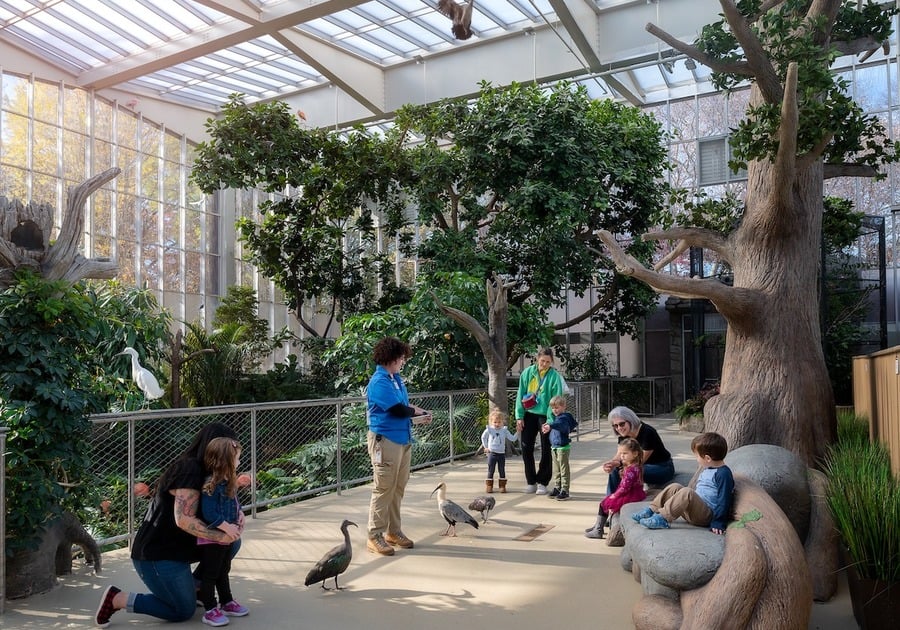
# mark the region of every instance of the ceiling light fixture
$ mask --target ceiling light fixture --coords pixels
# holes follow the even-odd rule
[[[684,65],[686,69],[692,71],[696,70],[697,66],[696,62],[691,58],[687,58]]]

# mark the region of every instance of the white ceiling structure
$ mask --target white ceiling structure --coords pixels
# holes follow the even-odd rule
[[[472,0],[472,37],[464,41],[453,38],[450,19],[437,11],[437,0],[0,0],[0,41],[63,72],[71,84],[95,90],[113,89],[142,98],[154,98],[214,115],[231,93],[243,93],[248,102],[282,99],[303,113],[310,126],[337,126],[383,120],[402,105],[476,94],[482,79],[497,85],[535,81],[542,83],[571,78],[585,84],[595,97],[617,98],[637,105],[711,90],[706,70],[680,58],[643,29],[651,21],[681,40],[693,41],[704,24],[714,21],[721,9],[718,0]],[[470,0],[454,0],[462,6]]]

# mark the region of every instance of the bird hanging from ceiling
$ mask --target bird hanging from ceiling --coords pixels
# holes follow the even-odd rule
[[[317,582],[321,582],[321,587],[325,590],[333,590],[325,586],[325,581],[330,578],[334,579],[335,590],[343,590],[338,584],[338,575],[342,574],[348,568],[352,558],[352,547],[348,530],[349,526],[359,527],[354,522],[345,519],[340,527],[344,537],[344,542],[334,547],[323,556],[309,572],[305,579],[305,585],[309,586]]]
[[[148,406],[149,402],[160,398],[164,395],[164,391],[160,386],[154,375],[148,370],[140,365],[137,351],[131,347],[127,347],[115,356],[130,355],[132,370],[132,379],[144,395],[144,406]]]
[[[452,20],[452,26],[451,30],[456,39],[461,40],[467,40],[472,36],[471,23],[474,0],[469,0],[463,5],[458,4],[453,0],[439,0],[437,9],[441,13],[448,17]]]
[[[466,523],[477,529],[479,528],[478,522],[464,509],[460,506],[452,501],[446,498],[446,484],[442,481],[431,494],[432,497],[437,492],[437,500],[439,512],[449,525],[442,536],[456,536],[455,527],[458,521]]]
[[[485,523],[491,510],[495,507],[496,502],[494,497],[486,495],[480,495],[482,496],[475,497],[469,505],[469,510],[477,511],[481,513],[482,523]]]

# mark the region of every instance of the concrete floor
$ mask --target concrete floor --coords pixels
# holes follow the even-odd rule
[[[277,629],[310,628],[388,630],[427,628],[437,630],[465,628],[564,628],[572,630],[632,628],[631,608],[640,596],[640,586],[619,565],[619,549],[607,547],[604,541],[584,539],[583,529],[592,524],[607,478],[598,465],[615,452],[614,440],[604,424],[602,432],[584,432],[572,447],[572,500],[560,502],[541,496],[523,494],[522,462],[518,457],[508,460],[509,494],[496,494],[497,508],[478,530],[462,524],[455,539],[441,536],[445,526],[429,493],[443,480],[447,483],[449,497],[464,506],[483,489],[484,457],[413,472],[403,504],[404,530],[417,544],[387,559],[366,553],[364,539],[370,488],[366,486],[261,513],[246,527],[243,549],[233,565],[232,586],[237,599],[252,609],[249,617],[232,619],[233,627]],[[103,574],[94,577],[88,567],[79,567],[52,592],[7,603],[0,629],[93,628],[93,617],[101,592],[110,582],[126,590],[144,590],[124,550],[104,554]],[[360,524],[360,529],[349,528],[356,557],[339,581],[346,590],[326,592],[317,586],[303,587],[304,577],[317,559],[340,540],[339,524],[346,517]],[[813,605],[810,630],[841,630],[856,627],[842,576],[838,594],[830,603]],[[681,432],[672,419],[650,419],[677,460],[677,469],[693,469],[689,443],[694,434]],[[146,617],[121,611],[113,615],[111,628],[152,628],[172,625]],[[515,539],[541,524],[549,529],[529,542]],[[177,627],[202,628],[199,611],[194,619]]]

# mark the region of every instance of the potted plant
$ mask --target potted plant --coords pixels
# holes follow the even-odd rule
[[[682,430],[697,432],[703,432],[705,428],[705,423],[703,417],[703,411],[708,400],[719,393],[719,382],[712,382],[704,385],[698,393],[675,407],[674,414],[680,425]]]
[[[847,578],[855,619],[863,630],[891,627],[900,615],[900,481],[892,473],[889,454],[883,444],[869,442],[867,426],[849,413],[839,419],[839,439],[829,450],[825,464],[825,473],[828,479],[826,500],[840,535],[847,562]]]

